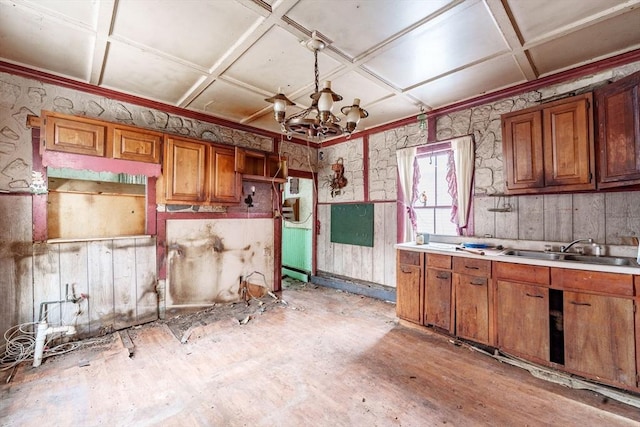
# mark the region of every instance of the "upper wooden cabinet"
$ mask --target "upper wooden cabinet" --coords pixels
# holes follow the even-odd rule
[[[77,154],[91,155],[104,157],[106,154],[106,137],[108,132],[107,123],[97,120],[44,111],[43,114],[43,123],[45,128],[44,137],[44,148],[51,150]]]
[[[640,184],[640,71],[630,76],[596,90],[595,94],[596,108],[598,123],[598,138],[597,142],[599,157],[598,187],[603,188]]]
[[[236,171],[235,148],[217,146],[203,141],[167,136],[165,140],[165,146],[163,182],[163,202],[176,204],[238,203],[240,199],[241,177]]]
[[[203,142],[172,137],[166,137],[165,142],[165,149],[163,173],[164,187],[164,197],[167,202],[178,203],[200,203],[206,201],[207,171],[207,151],[208,145]]]
[[[286,158],[282,158],[277,155],[247,150],[239,149],[236,155],[236,170],[242,173],[245,180],[260,181],[271,181],[282,182],[286,181],[288,174]]]
[[[160,163],[162,133],[104,121],[52,112],[43,111],[43,124],[46,130],[42,133],[44,141],[43,148],[54,151],[152,163]]]
[[[576,191],[595,189],[594,168],[593,116],[591,112],[592,94],[588,93],[535,107],[507,114],[502,116],[503,132],[503,151],[506,175],[506,188],[509,194],[521,194],[551,192]]]
[[[236,172],[236,165],[235,152],[234,148],[225,148],[214,146],[209,147],[210,157],[210,200],[215,201],[233,203],[240,202],[241,175]]]
[[[116,125],[113,129],[113,148],[112,152],[113,158],[153,163],[159,163],[160,159],[161,145],[163,134],[159,132],[148,131],[140,129]]]

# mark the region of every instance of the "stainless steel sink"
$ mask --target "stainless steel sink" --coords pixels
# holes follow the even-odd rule
[[[508,250],[502,253],[504,255],[521,257],[538,259],[549,260],[560,260],[563,254],[547,252],[532,251],[524,250]]]
[[[634,259],[618,257],[611,257],[588,255],[583,255],[571,253],[553,252],[547,252],[524,250],[507,250],[501,253],[507,256],[513,256],[525,258],[571,262],[577,262],[579,263],[618,266],[629,266],[638,267],[638,265]]]
[[[564,255],[564,260],[567,261],[581,262],[593,264],[611,265],[620,266],[628,266],[636,264],[632,259],[613,257],[607,257],[587,255],[569,254]]]

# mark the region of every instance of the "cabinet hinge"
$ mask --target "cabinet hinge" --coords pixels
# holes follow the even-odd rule
[[[589,181],[590,183],[593,179],[593,174],[591,173],[589,173]]]

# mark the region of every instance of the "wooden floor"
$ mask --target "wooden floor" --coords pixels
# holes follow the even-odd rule
[[[104,343],[45,360],[41,367],[19,366],[9,384],[1,383],[0,426],[429,426],[442,425],[467,426],[616,426],[640,424],[640,410],[587,391],[573,390],[532,377],[527,372],[454,344],[440,335],[397,324],[394,305],[330,289],[309,286],[283,290],[284,304],[267,297],[261,307],[255,300],[246,310],[253,310],[250,318],[238,313],[213,317],[193,317],[195,327],[184,332],[184,325],[193,318],[180,316],[182,331],[173,322],[158,322],[128,331],[136,350],[132,358],[117,333]]]

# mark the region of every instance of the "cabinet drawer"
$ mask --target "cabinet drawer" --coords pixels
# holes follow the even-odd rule
[[[551,268],[551,282],[553,288],[589,291],[604,294],[623,296],[634,296],[633,275],[592,271]]]
[[[421,265],[420,260],[422,254],[421,252],[398,250],[398,260],[400,264],[414,265],[418,266]]]
[[[428,267],[434,267],[444,269],[451,269],[451,256],[447,255],[431,254],[426,254],[427,260],[426,262]]]
[[[477,276],[490,277],[491,275],[491,261],[472,258],[460,257],[454,257],[453,262],[453,268],[455,272],[462,274]]]
[[[516,282],[533,283],[540,285],[549,285],[550,281],[550,268],[548,267],[500,262],[495,262],[495,277],[499,279],[503,279]]]

